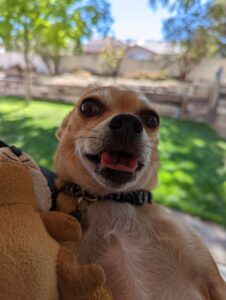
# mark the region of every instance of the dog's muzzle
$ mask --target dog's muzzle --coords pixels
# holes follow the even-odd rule
[[[115,184],[124,184],[135,180],[137,172],[138,172],[143,168],[144,162],[141,158],[143,150],[142,144],[144,128],[139,118],[130,114],[118,114],[111,118],[106,125],[105,130],[106,133],[102,143],[98,145],[99,150],[94,154],[87,153],[86,156],[89,161],[93,162],[96,166],[96,174]]]

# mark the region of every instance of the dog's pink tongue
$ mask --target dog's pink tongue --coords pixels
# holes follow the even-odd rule
[[[118,156],[112,154],[108,152],[103,152],[101,155],[101,166],[120,171],[134,172],[137,168],[138,167],[138,163],[137,159],[133,156],[129,156],[127,157],[118,155]]]

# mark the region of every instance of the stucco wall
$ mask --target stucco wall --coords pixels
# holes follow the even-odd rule
[[[86,54],[88,55],[72,56],[66,56],[62,57],[60,65],[60,72],[70,72],[76,69],[85,69],[95,73],[100,74],[105,73],[106,69],[101,59],[98,55]],[[120,65],[119,70],[119,75],[125,76],[131,73],[142,71],[154,71],[164,69],[166,64],[165,62],[165,58],[160,59],[144,60],[137,60],[129,59],[128,57],[124,57]],[[174,63],[167,67],[171,75],[177,75],[178,71],[177,64]]]
[[[100,57],[96,54],[88,54],[90,55],[72,56],[66,56],[62,57],[59,69],[61,73],[74,71],[76,69],[86,69],[98,74],[102,74],[106,69],[103,65]],[[213,81],[216,72],[219,67],[223,67],[224,69],[222,77],[222,82],[226,84],[226,59],[215,58],[211,59],[204,59],[199,65],[194,67],[190,73],[188,74],[187,79],[194,82],[197,81]],[[121,63],[119,70],[119,74],[122,76],[128,75],[130,73],[142,71],[155,71],[160,70],[165,68],[167,58],[162,56],[157,59],[153,55],[153,58],[149,60],[136,60],[130,59],[125,56]],[[22,53],[12,52],[8,52],[0,54],[0,68],[7,69],[17,64],[24,68],[24,61]],[[48,69],[43,61],[40,56],[36,55],[31,55],[31,62],[34,67],[38,73],[48,73]],[[178,75],[178,67],[176,63],[173,63],[166,67],[170,74],[174,76]]]
[[[124,57],[129,59],[138,60],[149,60],[153,57],[153,53],[145,49],[138,47],[131,47],[126,50],[125,55]]]
[[[204,59],[199,65],[195,66],[189,74],[188,73],[187,79],[194,82],[195,81],[213,81],[215,76],[216,71],[221,67],[223,67],[222,82],[225,83],[226,83],[226,58],[224,59],[217,58],[214,58],[210,59]]]
[[[24,68],[24,59],[22,53],[16,52],[8,52],[0,54],[0,68],[7,69],[13,66],[18,65]],[[48,70],[45,64],[39,55],[31,55],[30,58],[31,63],[35,68],[38,73],[48,73]]]
[[[101,73],[103,72],[103,68],[101,60],[98,56],[99,55],[94,55],[90,54],[88,55],[70,56],[66,56],[62,57],[60,64],[60,69],[59,67],[60,72],[70,72],[75,70],[76,69],[85,69],[95,73]]]

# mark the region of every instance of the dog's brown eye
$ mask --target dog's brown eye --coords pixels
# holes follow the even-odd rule
[[[141,112],[140,116],[144,124],[148,127],[153,129],[158,127],[160,123],[159,117],[157,113],[154,111],[150,110],[146,110],[146,111]]]
[[[102,110],[102,106],[96,99],[92,98],[88,98],[84,100],[83,101],[80,106],[80,112],[87,117],[92,117],[98,115]]]

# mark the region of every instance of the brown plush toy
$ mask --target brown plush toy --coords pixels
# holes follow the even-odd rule
[[[48,210],[50,203],[50,193],[45,179],[41,173],[39,168],[32,158],[14,148],[5,147],[0,149],[0,300],[52,300],[63,299],[67,300],[80,299],[92,300],[95,299],[111,299],[107,289],[105,289],[104,284],[105,278],[103,270],[98,265],[91,265],[79,266],[71,251],[61,246],[57,241],[79,240],[81,237],[81,231],[80,226],[73,217],[57,212],[39,212],[44,210]]]

